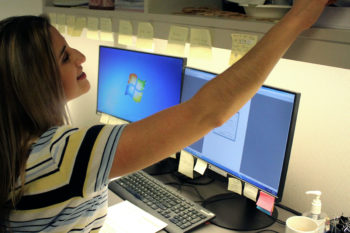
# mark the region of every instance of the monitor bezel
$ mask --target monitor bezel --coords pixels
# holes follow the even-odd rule
[[[185,57],[176,56],[164,54],[150,52],[138,50],[123,48],[113,46],[99,45],[98,64],[97,84],[96,97],[96,114],[105,114],[130,123],[134,122],[127,119],[110,114],[102,111],[98,109],[99,86],[100,72],[100,56],[101,48],[105,48],[118,50],[122,50],[132,52],[147,54],[165,57],[175,58],[179,59],[183,61],[181,75],[181,79],[180,94],[178,104],[182,103],[181,102],[182,89],[183,85],[184,77],[184,73],[187,63],[187,58]]]
[[[222,176],[225,172],[226,176],[230,176],[233,177],[251,185],[255,187],[259,190],[264,192],[274,197],[275,197],[275,202],[281,202],[285,185],[289,164],[292,147],[297,119],[298,112],[300,101],[301,93],[294,91],[288,90],[281,88],[275,87],[268,85],[262,85],[262,87],[273,89],[279,91],[285,92],[294,95],[294,101],[293,108],[291,116],[291,121],[289,129],[286,147],[284,159],[281,172],[280,180],[278,188],[277,195],[276,195],[256,186],[248,181],[244,180],[225,170],[214,165],[207,161],[202,158],[200,158],[188,151],[184,148],[187,152],[191,154],[197,159],[203,160],[208,164],[208,168],[212,171]],[[186,67],[184,71],[184,76],[187,68],[193,70],[215,75],[215,77],[220,74],[216,73],[191,67]]]

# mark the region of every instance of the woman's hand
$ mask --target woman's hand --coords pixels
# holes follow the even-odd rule
[[[289,19],[293,18],[299,25],[303,30],[305,30],[309,28],[315,23],[322,13],[325,7],[326,6],[335,2],[337,0],[295,0],[293,6],[289,12],[287,13],[285,18]]]

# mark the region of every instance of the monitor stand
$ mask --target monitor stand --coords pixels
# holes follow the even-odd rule
[[[177,156],[177,159],[171,158],[167,158],[146,168],[143,169],[143,172],[144,171],[150,175],[160,175],[172,173],[177,171],[178,167],[178,164],[179,160]]]
[[[227,193],[214,196],[204,201],[202,205],[216,214],[216,217],[210,222],[221,227],[233,230],[238,230],[242,231],[255,230],[265,228],[273,224],[277,218],[278,213],[275,207],[273,212],[272,217],[264,213],[256,208],[256,203],[253,201],[243,196],[239,195],[235,193]]]

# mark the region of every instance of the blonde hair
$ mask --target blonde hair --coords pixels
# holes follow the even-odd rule
[[[51,27],[47,17],[41,16],[22,16],[18,17],[13,17],[0,21],[0,130],[0,226],[0,231],[6,229],[7,222],[10,210],[14,208],[20,196],[15,194],[16,183],[20,180],[23,188],[24,182],[25,167],[32,143],[44,132],[53,126],[62,125],[68,121],[67,113],[65,108],[66,102],[64,97],[64,93],[56,60],[53,52],[51,39],[49,29]]]

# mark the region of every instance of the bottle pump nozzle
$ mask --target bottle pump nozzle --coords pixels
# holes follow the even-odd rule
[[[306,194],[316,195],[316,197],[317,198],[313,199],[311,208],[311,212],[313,215],[317,215],[321,214],[321,210],[322,204],[320,198],[322,193],[320,192],[322,191],[307,191]]]

